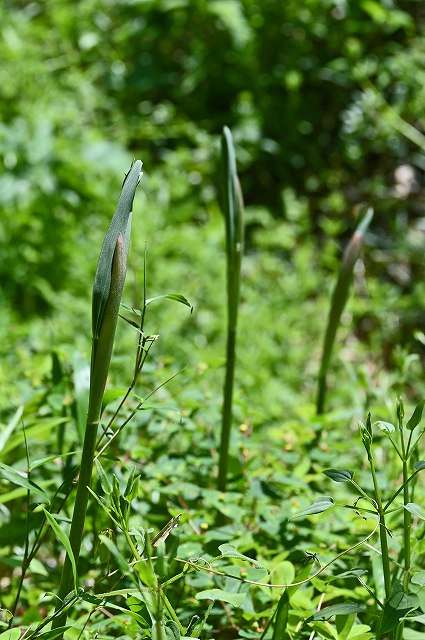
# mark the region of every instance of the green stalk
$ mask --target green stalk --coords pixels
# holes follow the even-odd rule
[[[234,379],[236,356],[236,345],[238,312],[240,292],[240,278],[243,247],[243,204],[242,195],[236,169],[236,161],[231,132],[228,128],[224,127],[221,143],[222,147],[223,180],[224,188],[223,208],[225,220],[226,232],[227,282],[227,333],[226,356],[226,369],[223,394],[222,421],[219,451],[218,487],[219,491],[226,491],[230,437],[232,423],[232,414]]]
[[[94,455],[98,426],[101,414],[103,396],[111,358],[120,302],[125,279],[126,265],[126,258],[123,238],[119,234],[113,260],[110,293],[103,320],[98,340],[93,345],[89,404],[76,497],[69,538],[74,557],[78,559],[80,551],[89,496],[89,488],[91,481]],[[64,565],[58,595],[62,602],[67,594],[72,590],[73,578],[71,563],[67,555]],[[52,630],[66,624],[67,614],[65,613],[53,619]]]
[[[71,549],[76,562],[79,557],[88,503],[97,433],[102,409],[102,402],[111,359],[119,310],[126,272],[126,260],[129,242],[132,208],[135,191],[140,178],[141,161],[136,161],[125,177],[116,210],[105,238],[100,255],[93,288],[92,315],[92,325],[93,331],[90,386],[88,411],[77,490],[69,537]],[[57,612],[61,607],[63,601],[73,587],[73,575],[70,559],[67,555],[64,564],[58,593],[59,601]],[[66,625],[67,611],[53,618],[52,630]],[[57,637],[62,638],[63,634]]]
[[[326,393],[326,380],[337,331],[340,324],[341,317],[347,301],[355,265],[360,255],[361,250],[365,233],[373,217],[373,210],[368,208],[365,213],[346,248],[342,260],[338,277],[332,296],[331,303],[324,340],[320,367],[318,378],[318,383],[316,405],[317,414],[320,415],[324,413]]]

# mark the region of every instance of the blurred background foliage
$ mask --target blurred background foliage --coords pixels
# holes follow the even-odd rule
[[[152,309],[152,333],[164,331],[157,361],[193,365],[191,376],[222,376],[224,309],[224,228],[219,207],[218,137],[225,123],[233,130],[247,211],[247,250],[241,319],[240,385],[258,411],[267,404],[267,413],[251,420],[262,422],[282,416],[282,397],[288,406],[295,405],[301,390],[312,391],[329,297],[343,246],[355,226],[358,208],[363,202],[375,207],[375,218],[355,281],[356,294],[344,316],[343,347],[344,365],[335,363],[335,380],[341,367],[362,366],[349,373],[341,404],[354,395],[352,375],[366,388],[383,366],[405,371],[408,351],[419,352],[424,342],[424,201],[425,5],[419,0],[144,0],[4,1],[0,10],[0,241],[1,319],[5,338],[0,346],[3,410],[25,397],[26,380],[39,384],[50,371],[49,348],[68,343],[68,361],[74,351],[88,352],[90,291],[100,244],[112,214],[122,178],[133,156],[143,158],[145,174],[135,207],[132,262],[134,276],[129,278],[128,298],[139,307],[144,244],[148,238],[148,283],[152,295],[176,290],[187,296],[196,307],[192,319],[164,304]]]

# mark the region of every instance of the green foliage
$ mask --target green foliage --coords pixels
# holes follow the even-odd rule
[[[424,21],[421,3],[359,2],[255,0],[81,1],[78,6],[59,0],[49,3],[5,2],[0,10],[0,159],[4,168],[0,180],[0,318],[3,339],[0,345],[0,558],[1,587],[0,632],[3,639],[60,637],[183,638],[239,637],[266,640],[316,637],[365,640],[384,634],[397,640],[421,637],[424,620],[422,435],[424,282],[423,222],[424,118]],[[80,590],[74,592],[74,577],[57,615],[69,615],[71,626],[51,630],[69,521],[76,501],[73,491],[86,419],[90,344],[89,292],[119,173],[140,153],[147,173],[134,203],[147,213],[141,225],[134,219],[126,289],[116,336],[117,347],[103,403],[94,474],[78,567]],[[234,394],[226,493],[216,489],[226,324],[225,248],[219,178],[219,135],[226,123],[231,126],[245,200],[246,238],[238,319],[238,384]],[[327,372],[327,411],[316,416],[314,401],[324,324],[342,252],[365,201],[376,211],[352,274],[352,296],[340,307],[332,362]],[[368,464],[361,464],[357,422],[370,411],[376,417],[360,427]],[[62,533],[46,522],[47,511]]]

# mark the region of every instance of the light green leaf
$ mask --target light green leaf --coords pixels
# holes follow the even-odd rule
[[[195,597],[198,600],[217,600],[225,602],[233,606],[238,607],[242,604],[246,597],[246,593],[243,594],[224,591],[220,589],[215,588],[213,589],[205,590],[197,593]]]
[[[345,482],[349,481],[353,478],[354,474],[353,470],[345,469],[331,469],[323,471],[323,474],[330,478],[336,482]]]
[[[307,515],[312,515],[320,513],[326,511],[334,506],[334,499],[330,496],[324,496],[315,500],[310,506],[305,509],[300,511],[295,514],[289,519],[290,521],[300,517],[303,517]]]
[[[218,547],[222,557],[226,557],[237,558],[249,562],[258,568],[265,569],[267,570],[265,566],[253,559],[238,552],[236,548],[232,545],[227,543],[221,545]]]
[[[383,433],[387,433],[389,434],[394,432],[395,430],[395,426],[391,423],[383,421],[376,421],[373,426],[377,426]]]
[[[18,640],[20,637],[20,632],[18,628],[12,628],[14,629],[9,629],[1,633],[0,634],[0,640]]]
[[[6,464],[0,463],[0,479],[6,480],[12,484],[17,485],[24,488],[33,494],[38,496],[46,501],[48,500],[46,493],[36,484],[25,476]]]
[[[414,516],[419,518],[423,520],[425,520],[425,512],[418,504],[414,503],[409,503],[403,506],[408,511]]]
[[[189,301],[183,296],[179,294],[170,293],[168,294],[160,295],[146,300],[145,304],[147,305],[155,301],[162,299],[168,299],[173,300],[182,304],[189,307],[192,313],[193,308]]]
[[[57,538],[63,545],[67,553],[69,559],[71,563],[73,575],[74,583],[74,591],[77,596],[78,590],[78,578],[75,558],[73,553],[69,539],[61,528],[56,521],[53,515],[43,508],[43,511]]]
[[[119,398],[123,398],[127,391],[127,389],[123,388],[111,388],[106,391],[103,396],[101,413],[103,414],[104,409],[112,402]]]

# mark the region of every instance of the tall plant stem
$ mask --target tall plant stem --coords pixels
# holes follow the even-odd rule
[[[91,481],[94,455],[98,424],[98,420],[92,421],[88,420],[86,426],[77,491],[69,538],[74,557],[78,559],[84,530],[84,526],[89,496],[89,488]],[[73,582],[73,576],[71,563],[69,557],[67,556],[64,563],[58,597],[63,601],[67,594],[72,590]],[[65,625],[67,617],[66,613],[58,616],[53,620],[52,629],[54,629]]]
[[[339,328],[341,317],[347,301],[355,265],[360,255],[363,242],[364,235],[373,217],[373,209],[367,209],[346,248],[342,260],[338,277],[332,296],[327,325],[323,345],[318,381],[316,403],[316,411],[318,415],[323,414],[325,409],[326,389],[326,385],[327,375],[338,328]]]
[[[218,487],[219,491],[225,491],[228,471],[228,459],[232,418],[233,391],[235,364],[236,340],[236,330],[229,327],[227,334],[226,363],[226,372],[224,386],[224,394],[222,414],[222,423],[220,443],[219,456]]]
[[[237,174],[235,154],[231,132],[228,128],[224,127],[221,143],[222,147],[222,175],[224,191],[223,196],[223,211],[225,220],[226,234],[227,282],[227,328],[226,369],[224,385],[222,415],[222,421],[219,452],[218,489],[222,491],[226,491],[228,467],[230,436],[232,421],[233,392],[236,354],[236,338],[240,288],[241,262],[242,258],[244,229],[242,194]]]

